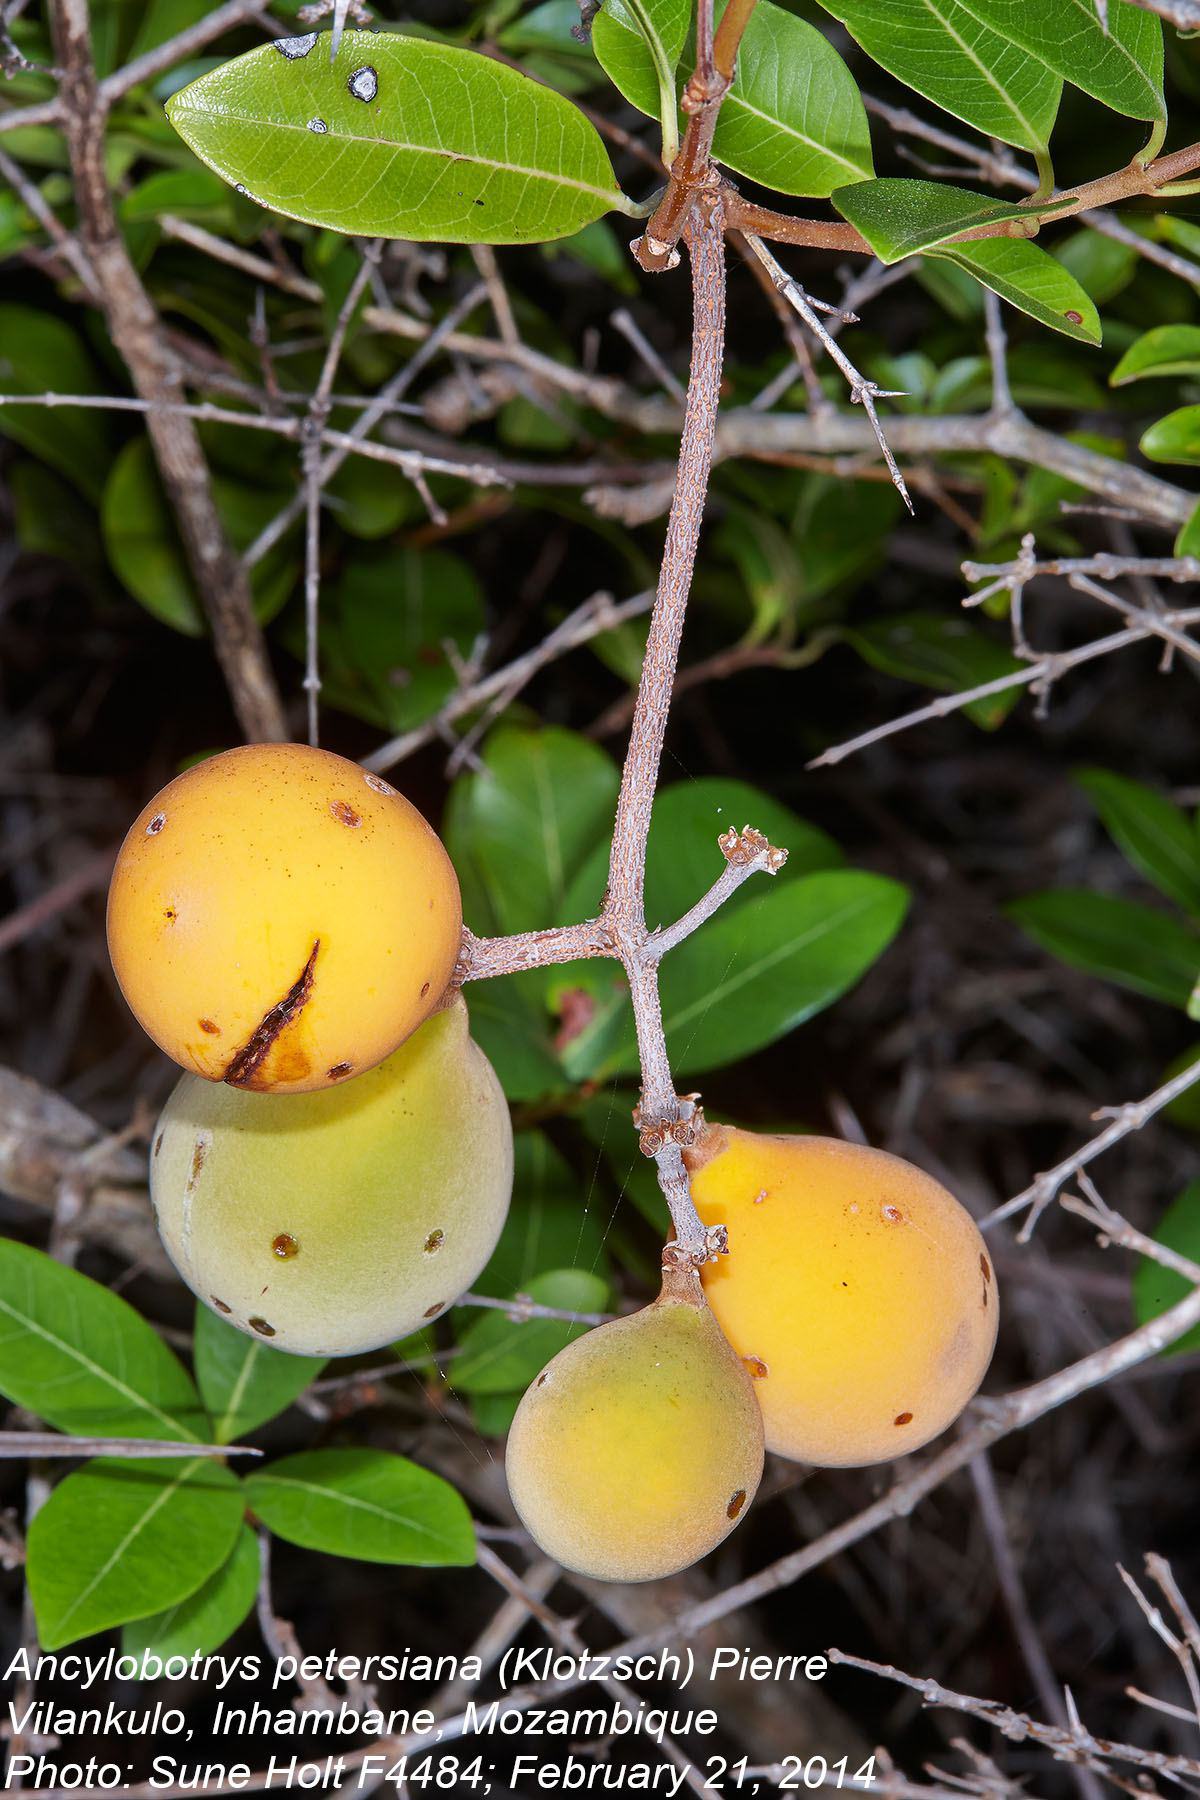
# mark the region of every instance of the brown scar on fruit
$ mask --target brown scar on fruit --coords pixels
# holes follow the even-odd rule
[[[354,810],[346,801],[339,799],[330,801],[330,811],[337,820],[348,827],[359,827],[362,822],[361,815]]]
[[[158,835],[163,829],[168,821],[165,812],[157,812],[149,821],[145,829],[147,835]]]
[[[327,1071],[328,1078],[332,1080],[340,1079],[351,1073],[354,1064],[348,1061],[333,1065]]]
[[[280,1233],[273,1239],[271,1247],[273,1253],[279,1260],[287,1260],[298,1254],[299,1245],[295,1237],[288,1233]]]
[[[210,1035],[220,1035],[220,1027],[210,1019],[206,1018],[201,1018],[198,1023],[201,1030]]]
[[[226,1303],[214,1295],[210,1295],[210,1299],[213,1306],[221,1313],[227,1315],[231,1314],[232,1308]]]
[[[435,1316],[444,1309],[445,1303],[439,1302],[424,1311],[423,1317],[427,1318],[431,1318]]]
[[[986,1255],[981,1252],[980,1257],[980,1266],[985,1282],[990,1283],[992,1272]]]
[[[156,1157],[160,1154],[164,1138],[164,1133],[160,1131],[155,1141],[153,1153]]]
[[[276,1335],[275,1328],[259,1315],[250,1318],[248,1322],[251,1328],[262,1336],[270,1337]]]
[[[207,1156],[210,1141],[205,1136],[198,1136],[194,1144],[190,1166],[185,1186],[187,1192],[191,1193],[196,1186]]]
[[[890,1223],[902,1223],[904,1217],[900,1209],[893,1204],[887,1203],[881,1206],[881,1217]]]
[[[726,1508],[727,1516],[731,1519],[736,1519],[740,1513],[746,1501],[746,1490],[740,1488],[731,1498]]]
[[[894,1420],[894,1425],[898,1427],[906,1425],[912,1421],[913,1415],[911,1411],[904,1411],[897,1415]]]
[[[251,1036],[229,1063],[222,1079],[228,1084],[237,1087],[255,1087],[258,1073],[281,1033],[298,1017],[311,995],[316,961],[320,946],[320,939],[316,939],[299,978],[278,1003],[269,1009]]]
[[[769,1372],[768,1365],[759,1357],[755,1355],[745,1355],[742,1359],[746,1365],[751,1376],[755,1379],[767,1378]]]
[[[424,1252],[431,1255],[441,1248],[445,1240],[445,1232],[439,1228],[430,1232],[425,1241],[424,1246]]]

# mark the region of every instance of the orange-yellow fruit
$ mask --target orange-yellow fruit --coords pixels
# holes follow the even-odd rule
[[[159,1118],[151,1154],[151,1193],[162,1242],[183,1278],[202,1301],[239,1329],[282,1350],[314,1355],[343,1355],[377,1349],[426,1325],[472,1284],[491,1256],[507,1213],[514,1174],[509,1110],[491,1064],[469,1037],[466,1007],[459,996],[373,1071],[334,1090],[289,1096],[245,1094],[189,1076],[182,1076]]]
[[[732,1530],[756,1491],[764,1462],[762,1424],[751,1381],[714,1321],[695,1276],[667,1274],[659,1300],[636,1314],[606,1323],[570,1343],[541,1373],[521,1400],[508,1438],[506,1468],[510,1493],[518,1514],[538,1545],[563,1566],[594,1578],[630,1582],[661,1578],[687,1567],[712,1550]]]
[[[419,813],[387,783],[338,755],[294,743],[233,749],[200,763],[169,783],[134,821],[119,853],[108,900],[108,946],[123,994],[146,1031],[183,1069],[236,1087],[285,1093],[331,1086],[379,1063],[437,1008],[453,970],[462,934],[458,880],[440,840]]]
[[[730,1253],[702,1271],[705,1291],[718,1322],[752,1374],[769,1450],[819,1466],[851,1466],[884,1461],[919,1447],[946,1429],[976,1392],[991,1359],[998,1322],[998,1296],[990,1257],[972,1217],[943,1187],[915,1166],[879,1150],[819,1137],[767,1136],[714,1125],[688,1157],[694,1201],[705,1224],[728,1226]]]

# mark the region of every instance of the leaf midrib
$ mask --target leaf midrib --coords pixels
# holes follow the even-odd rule
[[[139,1516],[113,1550],[105,1563],[78,1594],[57,1622],[60,1631],[64,1628],[123,1557],[131,1545],[175,1494],[192,1473],[202,1466],[202,1459],[197,1458],[184,1465],[170,1483],[165,1485],[151,1503]]]
[[[474,164],[498,172],[531,178],[559,187],[567,187],[605,200],[619,209],[624,197],[617,187],[602,188],[576,178],[551,171],[503,161],[491,156],[387,138],[361,136],[331,125],[325,141],[340,144],[359,144],[393,153],[404,152],[443,158],[447,163],[462,162]],[[172,117],[188,116],[206,121],[217,119],[221,122],[310,135],[307,125],[223,109],[219,113],[207,108],[177,106]]]
[[[436,1544],[444,1544],[447,1540],[445,1536],[411,1518],[344,1491],[291,1477],[285,1477],[272,1474],[258,1478],[261,1485],[278,1489],[291,1489],[315,1496],[326,1502],[332,1500],[349,1508],[361,1511],[384,1520],[391,1526],[401,1525]]]

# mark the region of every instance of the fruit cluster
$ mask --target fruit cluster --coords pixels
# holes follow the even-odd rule
[[[243,1331],[296,1354],[345,1355],[378,1348],[434,1320],[484,1269],[504,1224],[512,1189],[512,1125],[497,1077],[469,1034],[466,1007],[452,980],[463,932],[457,879],[442,844],[417,811],[387,783],[335,755],[295,744],[235,749],[196,765],[163,789],[130,828],[115,869],[107,915],[111,955],[124,995],[149,1034],[184,1070],[152,1137],[151,1196],[166,1251],[197,1297]],[[686,1157],[700,1220],[727,1229],[730,1249],[699,1271],[667,1265],[654,1303],[575,1338],[537,1377],[519,1405],[508,1439],[507,1472],[513,1504],[535,1541],[567,1568],[604,1580],[641,1581],[675,1573],[715,1548],[743,1515],[760,1483],[765,1449],[814,1465],[881,1463],[942,1433],[975,1393],[991,1357],[999,1317],[994,1272],[975,1223],[949,1192],[915,1167],[877,1150],[821,1138],[764,1135],[705,1125]]]

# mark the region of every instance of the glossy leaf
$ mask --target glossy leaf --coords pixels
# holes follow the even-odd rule
[[[10,1239],[0,1238],[0,1393],[65,1433],[86,1436],[117,1436],[207,1442],[208,1424],[192,1381],[177,1358],[132,1306],[94,1281],[37,1250]]]
[[[1116,983],[1143,995],[1186,1009],[1200,975],[1200,938],[1162,912],[1118,897],[1074,889],[1060,889],[1033,895],[1013,903],[1009,910],[1016,922],[1045,949],[1074,967]]]
[[[488,1310],[479,1314],[460,1338],[460,1354],[448,1368],[450,1382],[457,1390],[474,1395],[511,1393],[525,1388],[560,1350],[591,1327],[587,1323],[534,1318],[516,1322],[501,1310]],[[605,1309],[609,1287],[603,1278],[582,1268],[563,1268],[535,1277],[522,1292],[539,1304],[562,1310],[592,1313]]]
[[[235,1329],[200,1302],[195,1309],[194,1359],[197,1381],[204,1401],[213,1419],[213,1443],[234,1443],[287,1408],[323,1370],[327,1359],[284,1353]]]
[[[1191,405],[1177,409],[1156,422],[1140,438],[1140,448],[1147,458],[1154,461],[1200,467],[1200,405]]]
[[[868,663],[886,673],[943,692],[960,692],[1013,672],[1022,666],[1005,647],[965,620],[933,614],[915,614],[877,619],[846,633],[847,639]],[[1000,724],[1020,698],[1021,690],[1016,688],[973,702],[963,710],[976,723],[990,730]]]
[[[1074,276],[1043,248],[1027,240],[1015,238],[992,238],[940,249],[936,254],[957,264],[1006,301],[1048,327],[1084,343],[1098,345],[1103,332],[1095,304]]]
[[[660,118],[665,94],[668,105],[674,106],[676,69],[686,40],[691,19],[690,0],[606,0],[592,21],[591,40],[598,62],[621,93],[636,108],[651,117]]]
[[[164,1610],[124,1625],[120,1647],[124,1654],[150,1653],[161,1657],[206,1655],[218,1649],[248,1616],[255,1602],[260,1572],[258,1541],[249,1526],[242,1524],[229,1558],[196,1591]]]
[[[1014,204],[941,183],[905,178],[886,177],[837,189],[831,196],[836,207],[867,239],[880,261],[890,264],[921,251],[933,249],[964,232],[998,222],[1028,218],[1028,212]]]
[[[1163,892],[1193,914],[1200,916],[1200,837],[1186,814],[1162,793],[1109,771],[1094,769],[1083,771],[1077,779],[1095,806],[1107,830],[1129,861]]]
[[[241,185],[261,204],[291,217],[350,234],[446,242],[523,243],[564,237],[612,209],[627,210],[601,139],[584,114],[563,96],[489,57],[445,44],[391,34],[349,31],[333,64],[323,35],[263,45],[199,78],[167,103],[171,122],[198,156],[226,180]]]
[[[207,1457],[164,1463],[99,1458],[60,1482],[33,1520],[28,1537],[27,1575],[42,1647],[51,1651],[87,1635],[170,1608],[194,1593],[229,1557],[241,1526],[244,1503],[239,1483],[230,1471]]]
[[[92,394],[102,390],[93,361],[70,326],[52,314],[21,305],[0,304],[0,394]],[[69,478],[90,500],[97,500],[112,453],[113,439],[110,421],[101,410],[49,407],[18,407],[0,405],[0,434],[9,437]]]
[[[859,0],[821,0],[826,10],[842,21],[868,55],[909,87],[981,132],[1028,151],[1044,154],[1060,101],[1062,80],[1043,63],[983,22],[969,6],[954,0]]]
[[[751,15],[739,50],[735,81],[719,112],[713,147],[716,158],[739,173],[781,193],[822,198],[844,183],[873,175],[871,144],[866,114],[855,80],[826,37],[810,24],[766,0],[761,0]]]
[[[335,1449],[301,1453],[275,1462],[245,1480],[247,1504],[274,1534],[300,1547],[369,1562],[421,1566],[466,1565],[474,1561],[474,1529],[461,1495],[440,1477],[402,1457],[371,1449]]]
[[[1166,325],[1152,328],[1134,341],[1119,360],[1109,379],[1112,386],[1122,386],[1139,379],[1177,377],[1200,378],[1200,327],[1189,325]]]
[[[1182,1274],[1166,1268],[1148,1256],[1139,1260],[1132,1284],[1133,1310],[1139,1325],[1153,1320],[1183,1299],[1192,1290],[1192,1283]],[[1191,1261],[1200,1263],[1200,1181],[1192,1181],[1165,1213],[1154,1235],[1156,1241]],[[1196,1326],[1163,1352],[1166,1357],[1200,1351],[1200,1326]]]
[[[963,0],[971,13],[1064,78],[1117,112],[1144,121],[1166,120],[1166,108],[1163,93],[1163,40],[1160,19],[1127,0],[1107,0],[1107,20],[1103,23],[1095,0]]]

